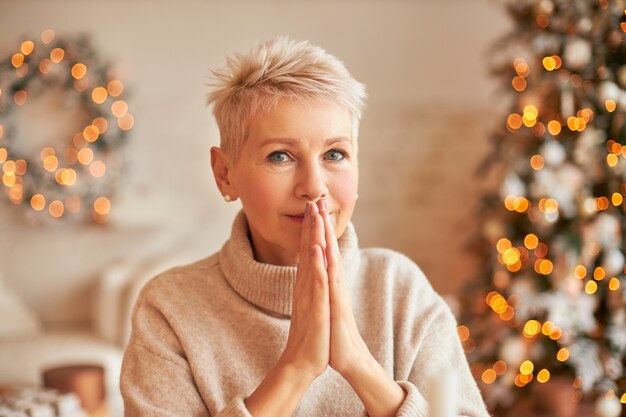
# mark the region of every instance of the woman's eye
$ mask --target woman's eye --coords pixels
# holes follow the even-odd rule
[[[331,150],[327,153],[327,158],[330,160],[335,161],[339,161],[345,159],[347,155],[343,150],[335,149]]]
[[[279,163],[283,162],[287,162],[289,161],[289,157],[287,153],[283,151],[275,151],[268,155],[267,159],[271,162]]]

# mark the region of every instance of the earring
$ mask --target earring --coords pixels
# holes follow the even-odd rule
[[[230,194],[225,194],[223,197],[226,202],[231,202],[232,200],[232,196],[231,198]]]

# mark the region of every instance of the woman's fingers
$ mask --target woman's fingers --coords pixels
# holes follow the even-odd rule
[[[324,221],[319,211],[319,209],[316,203],[310,203],[311,207],[311,232],[309,246],[315,245],[319,245],[322,250],[323,258],[325,260],[326,241],[324,227]]]
[[[326,201],[322,201],[321,213],[324,223],[326,247],[326,257],[327,261],[329,278],[334,280],[341,279],[341,273],[342,275],[341,266],[342,268],[340,253],[338,243],[330,216],[327,209]]]

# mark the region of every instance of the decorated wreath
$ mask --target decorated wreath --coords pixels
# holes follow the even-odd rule
[[[14,54],[0,62],[0,175],[2,179],[0,196],[15,205],[24,207],[29,218],[78,220],[91,219],[99,224],[107,221],[111,207],[110,198],[125,166],[125,157],[120,151],[125,144],[127,134],[134,124],[134,118],[128,111],[124,84],[116,78],[110,65],[101,60],[84,34],[72,40],[55,38],[55,33],[49,29],[42,32],[40,41],[24,40]],[[50,120],[51,115],[66,115],[60,120]],[[54,126],[63,133],[54,138]]]

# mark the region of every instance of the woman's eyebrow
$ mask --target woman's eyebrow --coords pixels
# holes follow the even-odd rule
[[[268,138],[261,142],[260,146],[262,147],[267,145],[271,143],[280,143],[284,144],[293,145],[297,144],[299,141],[298,139],[285,137],[280,137],[276,138]],[[346,141],[351,143],[352,142],[351,138],[344,136],[336,136],[338,137],[333,137],[325,140],[325,147],[338,142]]]

